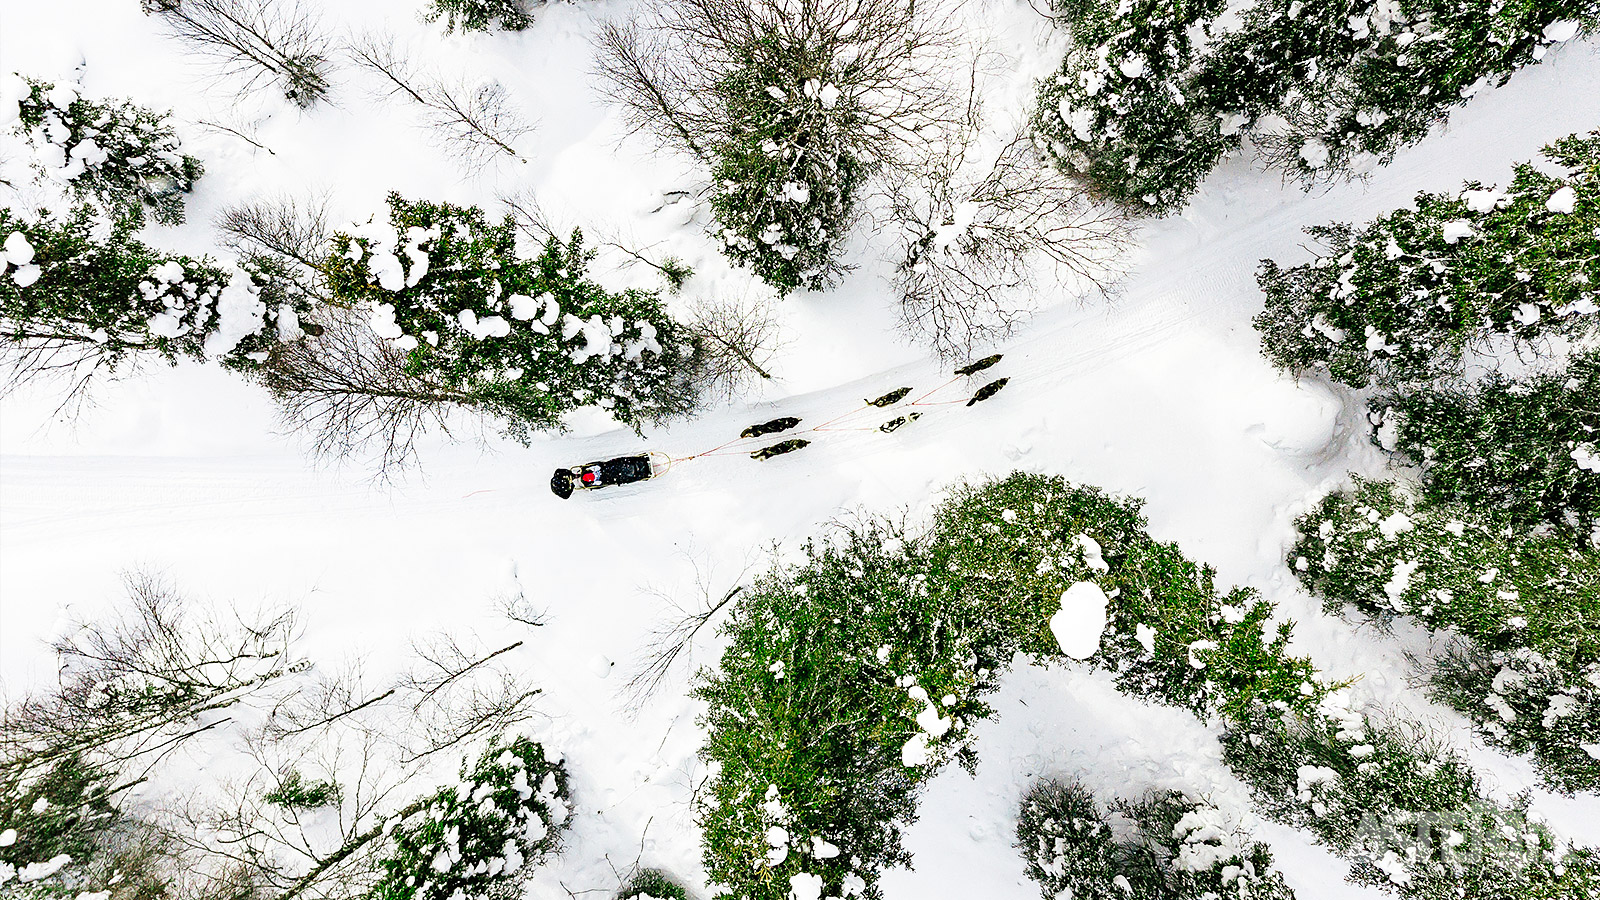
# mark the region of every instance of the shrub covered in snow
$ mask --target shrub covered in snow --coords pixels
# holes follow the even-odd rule
[[[495,30],[520,31],[531,25],[533,20],[530,12],[531,0],[432,0],[423,17],[428,21],[445,20],[447,31],[484,32]]]
[[[1549,48],[1595,26],[1600,17],[1590,0],[1513,4],[1487,0],[1363,0],[1337,4],[1263,0],[1252,4],[1180,3],[1163,0],[1063,0],[1057,4],[1058,19],[1069,29],[1073,41],[1059,72],[1040,83],[1034,121],[1036,132],[1065,170],[1080,175],[1102,194],[1158,213],[1181,206],[1210,169],[1248,131],[1268,164],[1308,180],[1349,174],[1355,159],[1366,153],[1383,159],[1419,139],[1483,86],[1505,82],[1517,69],[1543,58]]]
[[[462,897],[505,900],[521,896],[520,886],[532,869],[556,849],[570,816],[567,774],[561,761],[548,759],[542,745],[521,736],[502,746],[492,744],[470,769],[463,767],[460,785],[444,787],[412,807],[391,831],[392,851],[380,863],[384,875],[368,895],[375,900],[449,900]]]
[[[299,336],[298,317],[309,301],[289,289],[279,270],[250,263],[225,267],[205,258],[196,259],[152,249],[134,238],[131,222],[113,224],[107,237],[99,238],[89,210],[81,207],[62,221],[45,214],[31,222],[0,208],[0,337],[13,357],[18,378],[71,373],[77,381],[99,369],[113,370],[139,358],[157,358],[172,364],[183,358],[218,359],[230,367],[249,368],[265,357],[266,349],[279,339]]]
[[[917,535],[888,522],[869,521],[809,547],[802,565],[774,571],[742,593],[726,630],[729,643],[717,670],[707,674],[697,692],[708,704],[706,757],[718,766],[701,813],[708,873],[730,893],[745,898],[874,896],[880,870],[910,859],[899,841],[902,827],[914,819],[918,788],[952,758],[972,765],[971,726],[992,713],[985,701],[1017,651],[1055,659],[1066,653],[1111,670],[1125,690],[1210,713],[1263,703],[1308,710],[1319,694],[1309,662],[1285,655],[1288,627],[1266,636],[1271,607],[1248,591],[1216,592],[1210,572],[1145,534],[1137,504],[1045,476],[1015,475],[993,483],[958,489],[938,510],[930,527]]]
[[[43,176],[66,186],[78,201],[95,203],[106,216],[142,224],[146,213],[158,224],[177,224],[184,220],[184,198],[204,172],[200,160],[180,153],[180,143],[166,116],[125,101],[96,102],[82,97],[74,85],[27,80],[28,92],[18,103],[18,131],[34,146],[34,166]]]
[[[1460,371],[1463,350],[1482,347],[1492,335],[1507,335],[1526,344],[1548,336],[1593,334],[1600,326],[1600,252],[1600,133],[1565,138],[1546,148],[1545,157],[1566,172],[1557,178],[1528,163],[1520,164],[1505,189],[1470,183],[1458,194],[1418,194],[1415,209],[1400,209],[1359,228],[1337,224],[1307,229],[1323,246],[1316,260],[1286,269],[1265,260],[1257,278],[1266,296],[1266,309],[1255,319],[1267,357],[1280,368],[1294,372],[1326,368],[1335,380],[1353,386],[1422,382]]]
[[[1585,897],[1600,889],[1600,870],[1593,850],[1571,850],[1528,815],[1526,795],[1508,804],[1490,800],[1465,760],[1431,742],[1416,726],[1399,720],[1382,720],[1350,709],[1342,692],[1330,695],[1316,715],[1301,716],[1262,709],[1231,723],[1224,737],[1224,760],[1253,790],[1266,811],[1283,821],[1306,829],[1336,853],[1352,862],[1351,880],[1384,888],[1407,900]]]
[[[1016,830],[1028,872],[1047,900],[1068,896],[1077,900],[1209,900],[1289,900],[1295,896],[1272,865],[1271,852],[1221,809],[1177,791],[1155,791],[1137,801],[1113,801],[1110,809],[1125,822],[1124,834],[1115,833],[1094,796],[1079,783],[1045,780],[1031,788],[1023,801]]]
[[[666,418],[692,409],[696,399],[693,340],[665,312],[656,293],[634,290],[611,293],[585,273],[593,252],[585,248],[579,231],[566,242],[552,236],[535,258],[518,255],[512,219],[492,224],[480,208],[409,200],[392,193],[388,221],[375,220],[336,235],[323,269],[331,293],[339,302],[366,310],[373,333],[407,356],[406,371],[463,398],[461,402],[503,418],[514,437],[535,429],[559,428],[563,413],[594,404],[630,426]]]
[[[1331,495],[1298,522],[1301,537],[1289,557],[1303,583],[1335,613],[1350,606],[1382,621],[1406,614],[1434,629],[1451,629],[1462,637],[1462,646],[1436,665],[1431,677],[1436,693],[1475,722],[1488,740],[1515,753],[1531,753],[1548,784],[1563,791],[1600,789],[1600,604],[1600,548],[1579,549],[1569,537],[1531,534],[1460,506],[1419,500],[1413,491],[1394,483],[1358,481],[1353,490]]]
[[[1381,396],[1370,402],[1376,442],[1422,468],[1425,497],[1433,501],[1456,501],[1506,521],[1517,528],[1550,527],[1600,545],[1600,381],[1600,352],[1591,351],[1571,357],[1565,370],[1516,378],[1494,374],[1469,388],[1419,386]]]
[[[1331,691],[1305,659],[1287,655],[1291,626],[1271,621],[1272,608],[1248,590],[1217,592],[1212,573],[1147,535],[1137,504],[1044,476],[1018,474],[986,484],[957,488],[920,534],[884,521],[867,521],[807,547],[802,563],[773,571],[742,592],[725,628],[728,644],[717,669],[705,674],[696,693],[708,703],[706,757],[715,771],[700,810],[707,871],[726,895],[758,899],[876,896],[880,870],[908,861],[900,830],[915,817],[917,791],[950,758],[973,764],[972,725],[992,713],[985,700],[1014,654],[1081,659],[1110,671],[1124,691],[1233,723],[1245,749],[1270,748],[1269,735],[1249,738],[1244,726],[1305,722],[1320,728],[1290,748],[1298,757],[1271,762],[1291,773],[1347,757],[1352,772],[1374,745],[1413,748],[1349,801],[1346,818],[1398,833],[1423,812],[1459,817],[1476,811],[1535,839],[1537,866],[1504,876],[1528,887],[1525,893],[1496,894],[1495,872],[1478,873],[1460,897],[1555,896],[1586,883],[1588,868],[1554,863],[1566,851],[1518,811],[1484,797],[1463,764],[1450,753],[1406,742],[1404,722],[1374,728],[1364,741],[1335,742],[1325,701]],[[1391,888],[1428,881],[1432,860],[1402,846],[1398,863],[1319,826],[1311,829],[1335,850],[1356,861],[1383,860]],[[1453,780],[1434,806],[1389,805],[1379,788],[1404,800],[1413,786],[1381,782],[1409,766],[1444,771]],[[1238,751],[1232,758],[1237,772],[1264,794],[1277,788],[1267,764]],[[1282,816],[1311,827],[1293,808],[1268,805]]]
[[[1113,4],[1096,0],[1078,0],[1056,4],[1072,35],[1072,46],[1058,73],[1040,82],[1032,126],[1040,143],[1063,171],[1085,179],[1097,194],[1144,212],[1165,212],[1181,206],[1224,153],[1240,144],[1240,126],[1204,103],[1197,84],[1212,23],[1226,5],[1220,0],[1203,0],[1199,3],[1147,0]]]

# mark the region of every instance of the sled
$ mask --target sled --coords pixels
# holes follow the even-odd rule
[[[991,397],[1002,389],[1008,382],[1009,378],[1001,378],[997,380],[989,383],[978,389],[973,396],[965,405],[969,407],[975,404]]]
[[[802,419],[790,416],[778,418],[767,422],[745,428],[740,434],[740,438],[753,438],[786,431],[797,426]]]
[[[765,448],[750,453],[751,458],[760,461],[764,461],[776,456],[782,455],[808,446],[810,442],[804,439],[795,438],[783,441]]]
[[[567,468],[557,468],[550,479],[551,492],[566,500],[577,490],[591,490],[649,480],[665,473],[671,464],[671,458],[659,450],[593,462]]]
[[[890,406],[898,402],[910,393],[912,389],[911,387],[902,387],[877,398],[872,400],[863,401],[871,406],[878,407],[885,407]]]
[[[961,376],[969,376],[991,367],[1001,361],[1003,355],[995,354],[976,361],[955,369],[954,374]]]

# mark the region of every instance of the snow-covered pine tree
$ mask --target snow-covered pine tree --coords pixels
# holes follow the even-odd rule
[[[710,201],[726,256],[751,268],[758,277],[785,293],[799,288],[818,289],[828,286],[839,273],[838,248],[854,219],[859,190],[870,165],[853,146],[851,132],[862,127],[852,105],[834,83],[793,70],[790,55],[806,60],[815,51],[778,45],[768,59],[758,58],[719,85],[720,99],[735,127],[709,148],[715,159],[711,175],[717,187]]]
[[[431,22],[444,18],[446,31],[485,32],[493,30],[520,31],[531,25],[533,20],[529,9],[533,0],[432,0],[424,15],[425,20]]]
[[[26,79],[28,93],[19,101],[17,131],[35,148],[34,166],[42,176],[65,185],[78,202],[94,202],[109,219],[127,219],[139,226],[147,213],[158,224],[179,224],[184,218],[184,196],[204,172],[200,160],[181,153],[179,141],[166,116],[125,101],[96,102],[82,97],[75,85]]]
[[[1291,373],[1326,368],[1335,380],[1354,387],[1425,382],[1460,372],[1464,350],[1483,347],[1495,335],[1506,335],[1525,345],[1553,335],[1582,336],[1600,331],[1600,236],[1600,132],[1555,141],[1543,154],[1564,173],[1553,177],[1531,163],[1518,164],[1510,184],[1502,189],[1471,182],[1458,194],[1418,194],[1414,209],[1401,209],[1358,228],[1343,223],[1306,229],[1323,246],[1315,260],[1286,269],[1264,260],[1257,279],[1266,296],[1266,309],[1254,320],[1269,360]]]
[[[1514,753],[1530,753],[1548,785],[1567,792],[1600,790],[1600,632],[1600,546],[1579,547],[1567,536],[1533,534],[1457,504],[1428,502],[1406,485],[1358,480],[1353,490],[1332,494],[1296,523],[1301,535],[1288,558],[1302,581],[1335,614],[1352,608],[1384,622],[1405,614],[1434,629],[1452,629],[1463,640],[1433,664],[1429,676],[1434,694],[1470,718],[1489,741]]]
[[[1180,207],[1225,152],[1239,145],[1243,120],[1229,118],[1208,105],[1197,84],[1212,23],[1225,7],[1223,0],[1124,0],[1063,0],[1056,11],[1072,34],[1072,45],[1058,72],[1039,83],[1033,125],[1036,139],[1063,172],[1082,178],[1096,195],[1142,212],[1163,213]]]
[[[1507,3],[1502,0],[1358,0],[1336,3],[1305,3],[1298,0],[1262,0],[1244,11],[1242,28],[1220,41],[1205,78],[1213,103],[1224,110],[1235,107],[1252,115],[1254,141],[1268,164],[1308,180],[1348,176],[1353,160],[1365,153],[1386,161],[1401,147],[1416,142],[1483,87],[1503,84],[1518,70],[1543,58],[1551,47],[1600,25],[1600,6],[1592,0],[1545,0],[1535,3]]]
[[[1369,403],[1377,443],[1422,468],[1425,497],[1436,502],[1455,501],[1498,518],[1519,529],[1551,528],[1600,547],[1600,350],[1574,355],[1564,370],[1510,379],[1498,373],[1471,387],[1417,386],[1377,397]]]
[[[391,850],[379,863],[384,874],[367,895],[374,900],[448,900],[462,897],[507,900],[521,896],[521,886],[537,865],[557,850],[561,834],[570,823],[568,774],[561,760],[548,758],[542,745],[522,736],[503,745],[491,744],[470,768],[463,764],[460,784],[444,787],[410,807],[390,833]]]
[[[1016,832],[1029,874],[1046,900],[1064,897],[1083,900],[1291,900],[1295,895],[1274,867],[1268,846],[1253,839],[1242,824],[1213,804],[1174,790],[1154,790],[1137,800],[1114,800],[1107,806],[1128,824],[1125,834],[1115,834],[1095,796],[1080,783],[1045,780],[1034,785],[1023,799]]]
[[[32,222],[0,208],[0,337],[10,364],[12,384],[55,374],[69,379],[75,392],[97,371],[113,371],[136,359],[151,358],[174,364],[181,359],[218,359],[232,368],[252,369],[276,341],[300,336],[299,317],[310,303],[269,263],[246,260],[243,265],[223,266],[209,259],[160,252],[136,240],[130,220],[115,222],[106,238],[96,238],[95,218],[87,207],[80,207],[62,221],[44,213]]]
[[[586,275],[592,255],[576,230],[567,242],[552,236],[534,258],[518,255],[513,220],[491,223],[481,208],[410,200],[391,193],[387,221],[376,219],[335,235],[324,268],[329,291],[339,303],[366,310],[374,334],[405,354],[407,372],[447,391],[461,402],[503,419],[509,433],[522,439],[532,430],[560,428],[562,414],[592,404],[633,426],[688,412],[697,400],[693,340],[667,315],[656,293],[636,290],[612,293]]]
[[[1058,18],[1071,31],[1072,43],[1059,74],[1041,82],[1034,121],[1037,133],[1066,171],[1080,175],[1099,192],[1148,211],[1163,212],[1180,207],[1218,160],[1248,131],[1266,163],[1309,180],[1347,176],[1356,157],[1367,153],[1385,160],[1401,147],[1421,139],[1454,108],[1487,85],[1504,83],[1516,70],[1543,58],[1551,47],[1600,26],[1600,8],[1593,0],[1517,3],[1483,0],[1348,0],[1336,3],[1266,0],[1232,9],[1214,0],[1067,0],[1057,6]]]

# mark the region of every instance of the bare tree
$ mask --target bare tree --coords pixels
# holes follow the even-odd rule
[[[848,111],[855,156],[882,165],[902,159],[904,148],[921,144],[939,127],[960,117],[951,89],[952,63],[967,55],[965,42],[949,24],[948,8],[936,2],[909,0],[672,0],[651,14],[625,24],[607,23],[598,35],[601,91],[624,108],[631,126],[709,163],[720,143],[735,141],[744,125],[722,89],[727,77],[756,71],[791,75],[796,87],[811,78],[840,92],[829,107]]]
[[[681,664],[691,665],[697,640],[707,637],[706,630],[743,589],[742,582],[751,570],[748,565],[742,570],[732,586],[724,590],[713,587],[713,578],[705,567],[695,562],[694,599],[689,605],[682,603],[669,593],[659,590],[651,591],[670,607],[670,612],[653,627],[633,674],[620,690],[628,710],[635,715]]]
[[[327,292],[324,288],[321,271],[331,234],[327,222],[327,195],[322,195],[302,201],[289,196],[238,204],[226,208],[217,218],[217,226],[222,233],[222,243],[242,256],[264,254],[280,262],[303,293],[325,300]]]
[[[749,391],[760,380],[769,380],[773,377],[767,369],[771,359],[781,347],[780,324],[769,301],[720,295],[699,298],[694,303],[687,327],[700,340],[700,352],[697,358],[699,380],[703,385],[707,397],[720,397],[731,401]]]
[[[890,213],[900,230],[904,256],[893,277],[905,330],[946,358],[959,358],[1006,338],[1032,310],[1040,288],[1078,293],[1108,290],[1120,275],[1119,261],[1133,239],[1129,223],[1117,209],[1093,201],[1074,183],[1041,158],[1028,137],[1017,137],[1004,146],[986,169],[973,163],[975,127],[928,161],[923,179],[890,185]]]
[[[219,714],[306,665],[289,652],[296,625],[291,613],[225,622],[189,610],[169,585],[145,573],[127,577],[129,611],[107,621],[85,624],[52,645],[61,661],[61,681],[55,690],[28,697],[6,711],[0,732],[0,771],[30,771],[84,755],[92,756],[97,764],[122,772],[125,779],[138,779],[185,742],[230,720]]]
[[[516,140],[533,130],[517,114],[504,87],[496,81],[449,83],[438,77],[418,73],[397,50],[392,37],[369,33],[352,43],[349,52],[357,64],[380,77],[385,95],[403,97],[421,108],[426,126],[469,172],[480,170],[501,153],[524,162],[513,146]]]
[[[225,77],[235,78],[247,92],[269,81],[277,84],[287,98],[301,108],[308,108],[326,96],[330,88],[332,41],[316,15],[298,0],[144,0],[144,8],[164,20],[176,36],[190,43],[217,61]]]
[[[481,406],[479,397],[414,376],[406,370],[406,354],[378,337],[358,311],[326,307],[308,322],[319,332],[302,340],[276,344],[259,377],[278,403],[280,420],[289,432],[308,435],[312,454],[323,459],[342,460],[371,455],[374,459],[377,478],[388,478],[416,463],[416,442],[432,430],[451,435],[451,412],[463,406]]]

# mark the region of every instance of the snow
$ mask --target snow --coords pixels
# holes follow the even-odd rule
[[[512,657],[544,691],[534,733],[565,750],[575,778],[573,830],[560,857],[537,872],[529,898],[616,890],[611,861],[639,858],[704,884],[689,797],[702,777],[698,710],[682,670],[633,718],[617,693],[669,605],[655,590],[690,603],[699,574],[726,591],[774,540],[784,553],[856,510],[924,515],[943,485],[1024,467],[1144,498],[1153,534],[1218,567],[1218,584],[1253,586],[1297,623],[1295,646],[1335,677],[1358,677],[1361,696],[1416,712],[1506,795],[1531,788],[1534,808],[1565,836],[1600,843],[1596,801],[1541,792],[1531,766],[1483,747],[1459,718],[1411,685],[1405,653],[1427,645],[1327,617],[1283,564],[1295,516],[1352,472],[1381,475],[1388,462],[1366,439],[1359,400],[1271,370],[1249,323],[1262,304],[1252,276],[1260,258],[1301,261],[1304,224],[1371,219],[1425,190],[1456,194],[1464,181],[1499,179],[1547,141],[1600,122],[1600,47],[1574,38],[1503,87],[1481,91],[1430,137],[1360,180],[1305,193],[1236,155],[1216,171],[1184,213],[1142,225],[1136,264],[1114,303],[1042,290],[1043,312],[1002,348],[1011,386],[987,404],[939,411],[892,435],[838,432],[774,469],[734,455],[698,459],[649,484],[557,502],[542,484],[551,468],[648,447],[685,455],[722,444],[746,425],[787,413],[820,423],[902,383],[932,389],[949,371],[899,339],[880,246],[869,228],[852,238],[853,272],[833,291],[795,294],[774,307],[789,341],[771,367],[777,380],[747,400],[638,436],[601,419],[575,417],[570,434],[459,444],[424,442],[425,475],[373,486],[361,465],[315,466],[281,430],[263,393],[216,366],[153,367],[102,391],[73,427],[52,425],[56,398],[45,392],[9,394],[0,409],[0,676],[10,697],[55,675],[46,641],[69,616],[110,610],[124,569],[152,565],[203,604],[277,602],[301,607],[308,653],[330,667],[357,662],[377,674],[405,664],[412,639],[443,630],[504,631],[494,600],[521,591],[547,615]],[[193,256],[216,252],[211,224],[222,207],[243,199],[328,190],[335,223],[387,216],[384,194],[489,205],[500,192],[529,189],[560,222],[608,228],[696,269],[674,309],[707,295],[766,296],[762,287],[724,264],[688,200],[654,211],[665,193],[694,187],[688,165],[621,137],[620,118],[593,94],[589,40],[602,16],[630,14],[633,3],[547,4],[526,34],[443,36],[417,19],[415,2],[320,4],[339,26],[395,28],[430,65],[452,74],[493,72],[541,123],[530,159],[471,179],[346,71],[336,102],[301,113],[263,95],[239,108],[130,2],[67,0],[10,6],[0,52],[8,68],[61,80],[82,61],[85,91],[175,110],[186,148],[207,162],[185,226],[157,231],[151,242]],[[1214,729],[1184,712],[1130,701],[1103,676],[1071,668],[1020,666],[1003,680],[994,717],[973,729],[977,775],[947,765],[928,785],[906,843],[917,864],[884,878],[886,898],[1037,898],[1013,847],[1016,800],[1039,775],[1075,773],[1111,796],[1152,785],[1197,786],[1219,803],[1247,809],[1250,797],[1222,763]],[[1293,829],[1265,825],[1261,832],[1301,897],[1376,900],[1387,893],[1343,882],[1348,866]],[[985,7],[984,18],[1023,54],[988,104],[1027,116],[1019,99],[1055,65],[1036,14],[1019,0]],[[659,278],[604,252],[594,270],[608,287],[657,287]],[[239,112],[275,153],[185,124]],[[222,756],[197,759],[170,788],[223,769]],[[392,306],[367,310],[379,335],[396,340]],[[540,308],[534,320],[559,333],[564,309],[539,297]],[[926,765],[933,750],[919,724],[907,765]],[[1,178],[26,170],[26,158],[0,153]],[[1152,623],[1137,633],[1152,649],[1161,638]],[[695,654],[697,663],[715,659],[714,641]]]
[[[1477,232],[1470,221],[1461,219],[1443,222],[1443,237],[1446,242],[1453,244],[1464,238],[1475,236]]]
[[[1059,610],[1049,619],[1049,626],[1063,653],[1074,659],[1088,659],[1097,651],[1107,623],[1107,608],[1109,601],[1102,589],[1094,583],[1081,581],[1073,584],[1062,594]]]
[[[1298,154],[1308,168],[1319,169],[1327,165],[1331,157],[1330,148],[1321,140],[1317,138],[1310,138],[1303,143]]]
[[[1576,197],[1574,189],[1570,186],[1565,186],[1558,190],[1548,198],[1545,204],[1547,211],[1562,214],[1569,214],[1574,211],[1576,203]]]

